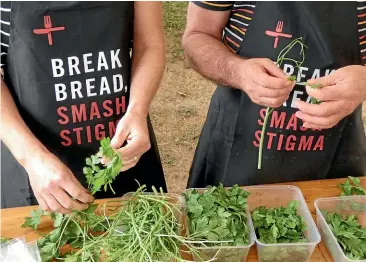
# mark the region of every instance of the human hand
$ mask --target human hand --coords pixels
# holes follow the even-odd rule
[[[308,86],[305,89],[310,96],[322,101],[319,105],[306,103],[301,101],[297,101],[297,105],[299,110],[296,114],[296,116],[304,121],[303,127],[317,129],[326,129],[331,128],[338,124],[343,118],[351,114],[362,102],[366,100],[366,67],[355,65],[344,67],[329,75],[321,78],[309,80],[307,84],[311,85],[318,84],[322,87],[315,89]]]
[[[91,203],[94,199],[90,194],[79,182],[68,168],[55,156],[49,152],[42,151],[34,154],[31,158],[27,160],[24,166],[29,176],[31,186],[41,208],[47,211],[62,213],[66,214],[71,212],[73,210],[82,210],[87,208],[89,203]]]
[[[247,93],[251,100],[255,103],[263,106],[276,108],[281,106],[288,98],[290,93],[295,85],[295,81],[288,80],[284,72],[273,63],[270,59],[260,58],[256,58],[252,59],[244,60],[238,68],[239,72],[243,77],[240,80],[239,86],[243,91]]]
[[[147,123],[147,116],[144,114],[136,113],[127,111],[118,124],[115,134],[111,141],[111,146],[117,150],[121,157],[123,165],[121,172],[125,171],[135,166],[143,154],[148,151],[151,147],[149,133]],[[126,140],[127,144],[122,147]],[[104,160],[103,162],[105,163],[108,161]]]

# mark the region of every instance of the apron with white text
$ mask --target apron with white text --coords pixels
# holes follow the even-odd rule
[[[84,186],[86,182],[82,170],[85,163],[85,158],[97,152],[100,140],[104,137],[113,137],[118,120],[124,115],[128,107],[130,88],[131,60],[130,53],[133,31],[134,3],[126,1],[116,2],[62,2],[12,2],[11,13],[11,27],[9,49],[5,71],[5,80],[22,117],[33,133],[49,150],[65,163]],[[121,173],[112,185],[116,194],[100,192],[96,194],[97,198],[120,196],[129,191],[134,191],[138,186],[135,180],[147,185],[148,189],[153,185],[166,189],[162,167],[151,122],[147,118],[152,148],[142,156],[137,166],[126,172]],[[2,143],[2,207],[18,206],[35,204],[35,199],[29,184],[28,176],[25,171],[16,161],[6,147]]]

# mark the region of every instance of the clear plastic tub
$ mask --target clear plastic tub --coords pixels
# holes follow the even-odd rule
[[[198,256],[193,256],[194,261],[203,261],[201,260],[207,261],[212,260],[215,256],[215,262],[242,262],[246,261],[250,248],[254,245],[255,241],[255,234],[249,210],[247,210],[247,215],[248,219],[247,223],[249,230],[249,242],[247,245],[239,246],[228,246],[206,247],[195,247],[198,252]],[[185,229],[188,236],[189,234],[189,230],[187,220],[187,216],[184,216],[184,221]],[[196,188],[201,194],[205,189],[200,188]]]
[[[305,236],[309,242],[303,243],[297,243],[265,244],[256,239],[258,254],[258,260],[268,262],[278,261],[287,262],[303,262],[309,260],[316,246],[320,241],[320,235],[300,189],[294,186],[282,185],[268,186],[250,186],[244,188],[250,193],[248,200],[249,210],[252,211],[259,206],[274,207],[287,206],[290,201],[295,200],[300,200],[300,205],[298,209],[298,214],[304,218],[307,228]]]
[[[317,217],[317,224],[324,242],[332,257],[334,262],[365,262],[366,260],[353,260],[348,258],[344,253],[336,238],[333,234],[330,227],[328,225],[324,216],[323,217],[323,212],[339,212],[342,214],[352,215],[356,215],[362,227],[366,227],[366,196],[350,196],[346,197],[320,198],[315,200],[314,204],[316,209]]]

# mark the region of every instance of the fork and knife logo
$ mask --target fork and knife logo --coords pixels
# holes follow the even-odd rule
[[[280,36],[281,37],[292,39],[292,35],[283,33],[282,34],[284,23],[283,21],[278,21],[277,23],[276,30],[274,31],[266,30],[265,33],[267,35],[275,38],[274,41],[274,48],[277,48]]]
[[[34,29],[33,32],[35,34],[41,35],[43,34],[47,34],[48,38],[48,42],[51,47],[53,45],[52,32],[62,31],[66,29],[65,28],[64,26],[56,27],[51,27],[53,26],[52,23],[50,16],[44,16],[44,28],[38,29]]]

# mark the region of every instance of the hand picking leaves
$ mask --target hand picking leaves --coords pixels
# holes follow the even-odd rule
[[[246,213],[248,192],[236,185],[233,188],[226,190],[221,183],[218,187],[208,187],[202,194],[195,189],[188,190],[184,195],[186,200],[186,204],[189,229],[189,233],[193,238],[214,241],[217,243],[210,244],[208,242],[207,246],[217,246],[219,241],[224,246],[235,246],[248,244],[249,238],[249,229],[247,225],[247,217]]]
[[[341,247],[345,255],[349,258],[355,260],[362,260],[366,259],[366,228],[362,228],[356,216],[354,215],[347,216],[343,216],[337,213],[326,213],[325,217],[328,224]]]

